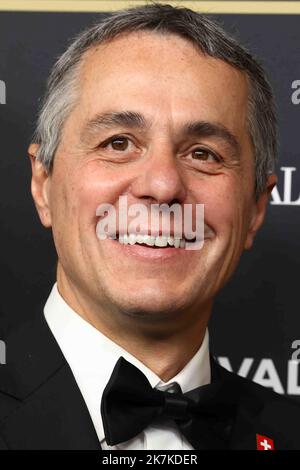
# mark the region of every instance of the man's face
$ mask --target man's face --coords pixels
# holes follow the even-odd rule
[[[162,318],[191,308],[195,310],[211,300],[233,272],[242,251],[251,246],[253,236],[261,223],[267,199],[265,194],[257,203],[254,198],[254,157],[247,126],[248,82],[243,74],[221,61],[203,55],[189,42],[177,36],[140,32],[124,36],[91,50],[86,54],[80,76],[80,95],[75,107],[67,119],[56,155],[52,175],[44,178],[43,185],[45,206],[38,208],[42,222],[47,226],[51,225],[58,254],[60,274],[84,296],[99,306],[99,311],[116,311],[154,318]],[[96,209],[102,203],[110,203],[118,210],[119,198],[126,194],[128,204],[143,203],[149,210],[152,203],[204,204],[206,240],[201,250],[186,250],[182,248],[152,248],[138,245],[126,246],[115,240],[99,240],[96,233],[97,222]],[[139,114],[143,119],[124,122],[124,114],[119,116],[118,122],[90,124],[107,113],[126,113]],[[194,128],[194,132],[188,131],[187,123],[208,123]]]

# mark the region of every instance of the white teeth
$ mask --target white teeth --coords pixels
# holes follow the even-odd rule
[[[180,246],[180,240],[182,239],[176,239],[178,238],[174,239],[174,244],[175,248],[179,248]]]
[[[162,247],[163,247],[167,246],[168,242],[168,239],[167,238],[162,236],[158,236],[157,238],[156,236],[155,242],[155,246]]]
[[[170,246],[174,246],[174,238],[172,237],[168,237],[167,242],[168,240],[168,243]]]
[[[155,242],[155,237],[149,236],[144,236],[143,238],[143,242],[141,243],[144,243],[148,245],[149,246],[154,246]]]
[[[130,234],[129,237],[129,243],[130,245],[134,245],[136,242],[136,238],[138,237],[134,234]]]
[[[144,236],[140,234],[139,233],[136,237],[136,238],[137,243],[141,243],[140,244],[144,243]]]
[[[140,244],[145,244],[149,246],[156,246],[162,248],[162,247],[173,246],[176,248],[185,248],[185,241],[184,239],[162,236],[158,236],[156,237],[147,235],[137,234],[138,235],[133,234],[125,235],[119,235],[118,239],[119,243],[127,245],[128,244],[133,245],[137,243]]]

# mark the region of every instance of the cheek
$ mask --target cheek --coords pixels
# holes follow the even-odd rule
[[[205,183],[201,185],[201,189],[198,191],[197,198],[198,201],[203,201],[204,203],[205,218],[207,218],[207,221],[218,226],[221,222],[230,219],[234,206],[234,201],[235,199],[230,188],[230,184],[226,182],[224,178],[221,175],[216,177],[209,177]]]
[[[110,202],[113,200],[118,189],[118,185],[116,181],[112,180],[111,177],[103,172],[85,171],[74,180],[74,186],[78,192],[79,196],[80,203],[85,206],[89,205],[93,202]]]
[[[226,235],[228,237],[234,232],[237,237],[241,234],[244,217],[245,206],[244,195],[241,183],[237,181],[237,178],[229,178],[228,176],[220,175],[206,181],[206,184],[201,186],[201,191],[198,192],[197,196],[197,200],[204,203],[205,222],[215,231],[217,237],[221,238]]]
[[[95,212],[100,204],[109,204],[116,206],[119,196],[127,190],[128,186],[128,179],[118,171],[112,172],[110,169],[102,168],[98,165],[88,164],[85,168],[78,172],[72,181],[72,187],[68,197],[72,197],[73,203],[71,209],[73,217],[78,220],[78,223],[91,226],[94,230],[98,219]]]

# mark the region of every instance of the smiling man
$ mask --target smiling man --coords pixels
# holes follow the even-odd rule
[[[57,280],[41,314],[6,341],[11,363],[0,370],[0,449],[15,449],[269,449],[296,448],[300,442],[295,431],[300,414],[297,404],[222,368],[210,353],[207,327],[215,297],[233,273],[243,251],[252,247],[254,237],[263,222],[270,193],[275,184],[276,124],[272,92],[261,67],[248,52],[211,20],[188,9],[154,4],[115,13],[79,35],[54,66],[29,153],[32,167],[32,195],[42,224],[52,230],[58,257]],[[201,249],[187,250],[184,235],[176,239],[173,224],[168,235],[158,225],[156,235],[150,232],[151,216],[138,233],[121,233],[117,218],[115,238],[98,239],[97,230],[99,204],[108,204],[118,210],[125,195],[128,206],[141,203],[149,215],[153,204],[176,205],[184,210],[190,204],[195,228],[196,205],[204,204],[204,238]]]

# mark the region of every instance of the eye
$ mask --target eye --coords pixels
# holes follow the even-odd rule
[[[111,139],[103,146],[106,147],[110,145],[111,145],[112,149],[115,150],[120,151],[124,151],[128,149],[129,145],[129,139],[125,137],[119,136]]]
[[[210,150],[203,148],[196,148],[191,152],[192,154],[192,158],[197,160],[214,163],[215,162],[219,163],[220,162],[220,158],[212,152]]]

